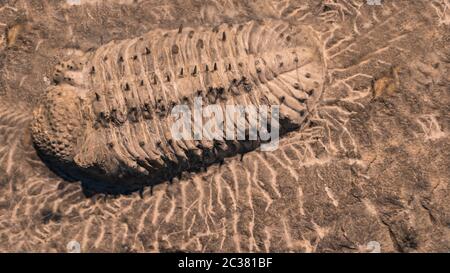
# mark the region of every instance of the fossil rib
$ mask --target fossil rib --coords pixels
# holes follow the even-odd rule
[[[135,185],[165,179],[184,171],[204,167],[240,153],[256,149],[261,141],[215,141],[173,140],[169,130],[174,121],[169,112],[175,105],[186,104],[191,107],[194,96],[202,96],[204,104],[237,105],[280,105],[280,135],[302,126],[308,114],[315,106],[322,92],[324,77],[323,58],[313,34],[306,28],[278,21],[266,21],[261,23],[251,22],[239,25],[223,25],[213,28],[187,28],[171,30],[155,30],[135,39],[111,42],[94,51],[81,55],[59,65],[54,75],[54,85],[47,91],[42,103],[36,111],[32,131],[34,142],[41,155],[55,165],[63,167],[69,175],[107,181],[112,186],[126,184]]]

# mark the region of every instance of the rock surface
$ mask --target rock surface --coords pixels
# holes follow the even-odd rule
[[[382,252],[448,252],[450,248],[450,203],[449,199],[450,157],[449,131],[450,123],[449,67],[450,57],[450,3],[446,0],[422,1],[381,1],[381,5],[370,5],[365,1],[270,1],[182,1],[109,1],[81,2],[11,0],[0,3],[0,250],[17,252],[38,251],[66,251],[67,243],[73,240],[80,242],[82,251],[156,251],[347,252],[367,252],[372,241],[379,242]],[[318,50],[323,57],[324,79],[323,92],[311,112],[308,125],[283,137],[278,150],[271,152],[251,151],[243,157],[230,157],[221,165],[210,165],[205,171],[195,172],[123,196],[91,192],[86,182],[70,181],[48,169],[33,148],[32,129],[33,110],[51,99],[47,113],[54,113],[56,128],[42,134],[66,141],[61,147],[57,141],[49,150],[63,160],[74,158],[72,145],[81,131],[70,132],[70,128],[83,128],[83,122],[95,122],[95,113],[87,119],[75,118],[79,106],[63,102],[80,94],[77,79],[90,76],[92,65],[102,59],[90,56],[116,44],[163,30],[182,31],[219,28],[252,22],[269,24],[270,20],[307,28],[318,41]],[[77,59],[74,55],[90,63],[80,77],[64,61]],[[85,94],[91,108],[96,94],[89,91]],[[58,91],[67,91],[61,103]],[[53,74],[59,62],[61,74]],[[95,64],[95,76],[103,70]],[[274,36],[271,42],[280,45]]]

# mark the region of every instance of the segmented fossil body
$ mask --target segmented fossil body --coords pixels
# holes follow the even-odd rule
[[[155,30],[135,39],[111,42],[92,52],[85,53],[59,65],[54,75],[54,84],[46,93],[41,105],[35,112],[35,120],[32,129],[35,145],[41,154],[53,164],[62,166],[72,175],[107,181],[112,185],[148,183],[168,178],[183,171],[201,168],[235,155],[255,149],[260,145],[261,141],[237,140],[216,141],[196,140],[173,140],[170,129],[175,121],[169,111],[176,105],[185,104],[192,107],[195,96],[202,96],[203,104],[238,105],[280,105],[280,135],[302,127],[321,96],[324,79],[324,69],[323,59],[315,38],[308,28],[277,21],[263,21],[234,25],[224,24],[214,28],[182,28],[171,30]]]

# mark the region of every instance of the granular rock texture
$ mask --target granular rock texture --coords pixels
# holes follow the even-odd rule
[[[25,252],[65,252],[70,241],[79,241],[82,252],[159,252],[164,251],[225,252],[368,252],[376,241],[382,252],[448,252],[450,248],[450,157],[449,134],[450,4],[448,0],[412,1],[365,1],[361,0],[249,1],[189,1],[119,0],[97,1],[6,0],[0,2],[0,251]],[[196,89],[201,89],[205,104],[220,103],[259,105],[273,101],[283,101],[280,114],[295,126],[281,137],[279,148],[271,152],[258,151],[258,142],[242,157],[236,149],[225,155],[212,154],[213,161],[224,158],[222,164],[202,164],[202,170],[187,168],[180,176],[122,194],[112,194],[91,188],[99,176],[114,185],[140,184],[143,177],[151,178],[156,173],[183,166],[182,161],[196,162],[186,151],[210,151],[211,143],[189,146],[185,143],[172,143],[186,148],[178,150],[151,124],[170,125],[168,111],[172,105],[189,104]],[[233,78],[244,84],[233,93]],[[276,65],[276,55],[282,56],[284,69]],[[261,58],[267,62],[258,69],[254,59]],[[298,66],[293,63],[292,49],[298,53]],[[117,174],[114,181],[104,174]],[[247,36],[237,32],[241,25]],[[309,85],[316,89],[309,96]],[[151,145],[160,141],[161,149]],[[239,70],[239,61],[247,71]],[[224,98],[217,94],[223,88]]]
[[[215,104],[222,108],[222,115],[227,115],[225,108],[230,105],[243,106],[253,105],[257,109],[262,106],[280,105],[281,133],[302,127],[308,114],[313,111],[322,91],[324,76],[324,64],[317,40],[307,28],[276,21],[270,21],[258,23],[250,21],[239,25],[222,24],[214,28],[181,28],[174,30],[155,30],[137,38],[121,41],[114,41],[96,50],[58,64],[53,77],[54,86],[50,87],[43,100],[42,106],[36,111],[33,132],[35,143],[44,156],[53,159],[53,164],[72,163],[77,172],[96,172],[96,179],[114,180],[117,185],[126,184],[140,176],[140,180],[150,182],[178,174],[182,171],[196,169],[238,154],[252,150],[258,146],[258,141],[244,140],[175,140],[170,130],[176,120],[169,113],[177,105],[193,106],[195,98],[201,98],[202,105]],[[249,128],[251,122],[248,116],[243,124],[233,124],[237,128]]]

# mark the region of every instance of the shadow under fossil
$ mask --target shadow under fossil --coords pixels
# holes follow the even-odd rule
[[[202,158],[195,155],[190,156],[191,161],[187,162],[183,165],[175,164],[167,160],[167,166],[150,176],[134,172],[123,172],[118,176],[112,175],[105,173],[98,173],[99,169],[95,167],[80,169],[74,162],[63,162],[57,158],[53,158],[42,153],[37,146],[33,143],[35,149],[38,156],[48,169],[64,180],[70,183],[79,183],[85,196],[90,197],[98,194],[119,195],[128,195],[137,192],[141,193],[145,188],[154,186],[163,183],[172,183],[175,178],[179,179],[199,173],[205,173],[210,166],[217,165],[221,166],[229,160],[242,160],[247,153],[255,152],[261,145],[261,141],[242,141],[246,143],[233,150],[229,150],[229,156],[213,154],[203,154],[204,158],[208,158],[208,160],[202,160]],[[288,137],[291,133],[295,134],[300,128],[291,124],[285,124],[282,128],[281,135]],[[233,141],[227,141],[230,147]],[[304,126],[308,125],[307,121]]]

